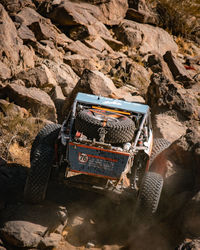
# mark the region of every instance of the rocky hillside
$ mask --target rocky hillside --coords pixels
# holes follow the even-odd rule
[[[198,249],[191,246],[200,244],[200,216],[199,212],[200,202],[200,97],[200,28],[199,5],[198,1],[192,1],[194,5],[184,4],[188,1],[181,1],[182,5],[177,6],[173,1],[115,0],[86,0],[82,1],[66,0],[10,0],[6,1],[0,0],[0,160],[0,188],[5,190],[0,198],[0,211],[6,219],[5,211],[6,205],[12,203],[14,195],[10,181],[14,181],[16,172],[6,168],[6,164],[19,163],[21,168],[29,166],[29,156],[30,146],[34,137],[43,125],[50,122],[56,122],[61,123],[68,111],[77,91],[130,101],[145,102],[152,107],[152,119],[155,137],[163,137],[172,143],[165,156],[168,160],[166,171],[166,185],[161,208],[161,219],[154,229],[160,237],[152,236],[156,243],[152,249],[171,249],[176,246],[180,249]],[[9,225],[4,222],[4,227],[1,231],[2,243],[2,248],[8,244],[17,247],[40,248],[51,245],[51,237],[24,242],[25,236],[22,241],[21,236],[10,236]],[[150,238],[147,242],[135,240],[143,237],[139,234],[120,242],[110,242],[118,249],[123,246],[128,246],[132,249],[143,249],[150,245]],[[22,194],[26,170],[17,170],[23,175],[19,193]],[[98,242],[99,247],[108,244],[106,240]],[[11,198],[7,200],[6,189],[6,184]],[[55,242],[59,242],[61,235],[55,235]],[[46,228],[35,229],[45,233]],[[72,249],[77,245],[71,240]],[[161,228],[168,233],[161,232]]]

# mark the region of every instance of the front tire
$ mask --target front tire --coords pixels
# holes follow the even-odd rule
[[[53,162],[54,158],[54,151],[52,148],[45,144],[39,144],[37,148],[34,151],[32,156],[31,167],[25,186],[24,192],[24,196],[25,200],[31,203],[38,203],[44,200],[45,198],[47,188],[50,175]]]
[[[157,173],[151,172],[146,172],[144,176],[142,182],[140,186],[138,197],[136,203],[136,216],[138,216],[141,218],[148,218],[155,214],[157,210],[161,194],[163,185],[163,179],[161,175]]]

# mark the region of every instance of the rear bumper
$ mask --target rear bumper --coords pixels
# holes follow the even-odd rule
[[[69,145],[69,161],[70,165],[69,170],[74,172],[78,172],[89,175],[111,179],[119,179],[126,166],[129,157],[129,153],[121,152],[103,148],[98,147],[94,147],[89,145],[70,142]]]

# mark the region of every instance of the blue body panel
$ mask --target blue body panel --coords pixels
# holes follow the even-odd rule
[[[111,108],[115,108],[123,110],[135,112],[144,114],[148,112],[149,108],[149,106],[144,104],[127,102],[125,101],[105,97],[82,93],[78,93],[76,97],[76,101],[78,102],[95,105],[98,105]]]
[[[73,142],[69,143],[69,154],[70,170],[73,171],[87,174],[106,178],[115,179],[119,179],[126,166],[127,161],[129,157],[129,154],[127,153],[118,152],[90,146],[82,144],[72,143]]]

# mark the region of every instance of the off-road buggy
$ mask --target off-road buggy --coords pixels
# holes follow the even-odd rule
[[[31,163],[31,167],[24,190],[25,199],[33,203],[41,202],[45,197],[47,186],[50,179],[60,177],[65,180],[68,185],[84,188],[127,196],[136,197],[137,209],[151,213],[155,213],[157,209],[163,184],[163,177],[158,173],[149,171],[149,166],[156,156],[169,145],[164,139],[155,140],[154,147],[150,114],[150,109],[148,105],[138,103],[134,103],[82,93],[78,93],[71,109],[71,110],[62,125],[56,124],[50,124],[44,127],[36,137],[33,143],[30,157]]]

